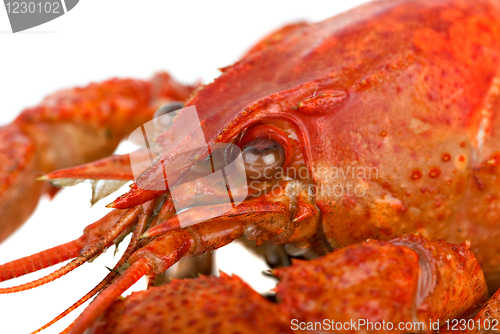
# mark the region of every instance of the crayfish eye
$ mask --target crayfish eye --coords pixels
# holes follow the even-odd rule
[[[163,105],[157,109],[153,117],[153,122],[155,129],[158,134],[163,132],[169,129],[172,123],[174,118],[176,117],[178,113],[174,111],[184,108],[184,103],[175,101]]]
[[[273,179],[276,174],[283,166],[285,159],[285,152],[281,145],[270,139],[261,139],[263,138],[250,141],[241,148],[241,152],[244,164],[246,174],[249,179],[262,181],[266,180]]]
[[[158,108],[155,113],[153,118],[156,118],[177,110],[184,108],[184,103],[176,101],[172,101],[174,102],[167,103]]]

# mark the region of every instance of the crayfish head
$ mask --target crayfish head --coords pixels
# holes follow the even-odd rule
[[[245,236],[257,242],[270,241],[280,243],[289,242],[300,243],[312,236],[319,221],[319,211],[314,203],[314,187],[300,135],[296,127],[290,121],[275,119],[261,119],[237,132],[230,143],[211,143],[205,151],[191,152],[195,157],[191,159],[192,163],[181,173],[175,183],[169,181],[168,195],[175,208],[175,215],[148,230],[142,238],[157,236],[173,229],[211,221],[242,221],[245,225]]]

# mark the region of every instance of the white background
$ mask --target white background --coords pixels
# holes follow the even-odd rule
[[[179,80],[188,83],[200,79],[206,84],[220,74],[217,69],[233,63],[261,37],[287,23],[300,20],[315,21],[322,20],[367,1],[365,0],[337,1],[254,1],[243,3],[232,1],[154,1],[82,0],[73,10],[53,21],[21,33],[12,34],[5,9],[0,4],[0,125],[11,121],[26,107],[37,104],[45,95],[62,88],[82,85],[116,76],[123,77],[148,78],[157,70],[167,70]],[[90,185],[84,184],[60,192],[53,201],[43,199],[32,218],[19,230],[0,246],[0,264],[43,250],[79,237],[84,227],[101,217],[109,210],[103,207],[113,199],[113,194],[90,209]],[[37,289],[10,295],[0,295],[0,334],[29,333],[53,318],[94,287],[108,273],[104,266],[112,267],[118,259],[111,249],[93,263],[84,265],[66,276]],[[260,272],[266,268],[264,264],[237,245],[228,245],[217,253],[218,266],[227,273],[237,273],[259,291],[268,290],[274,285],[273,281],[263,278]],[[16,285],[44,276],[59,266],[3,283],[0,287]],[[60,333],[82,311],[82,307],[43,333]],[[141,281],[133,288],[142,289],[145,283]],[[122,243],[121,251],[127,246]]]

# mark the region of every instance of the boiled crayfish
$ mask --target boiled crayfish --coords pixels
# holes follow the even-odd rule
[[[12,154],[18,163],[2,169],[15,171],[3,185],[3,216],[2,239],[14,230],[31,211],[40,193],[49,187],[26,176],[89,161],[111,152],[123,135],[153,117],[153,110],[164,101],[187,101],[185,107],[196,106],[208,145],[187,158],[174,150],[161,155],[151,167],[134,179],[127,156],[114,156],[84,165],[49,173],[42,178],[56,184],[60,180],[136,180],[129,192],[108,205],[115,210],[87,228],[81,238],[35,255],[0,266],[1,282],[73,258],[72,262],[44,278],[16,287],[0,289],[0,293],[18,292],[45,284],[63,275],[102,252],[125,233],[133,233],[130,244],[118,264],[98,286],[56,320],[96,294],[100,293],[67,332],[79,334],[90,328],[92,333],[161,333],[190,332],[233,333],[336,330],[347,332],[429,332],[433,330],[475,332],[498,330],[500,294],[487,298],[500,287],[500,4],[499,0],[379,0],[317,24],[294,23],[266,37],[237,63],[225,69],[214,82],[199,89],[188,99],[194,87],[182,86],[163,73],[151,82],[113,81],[55,94],[38,107],[25,111],[14,124],[1,129],[5,154]],[[323,257],[271,271],[279,280],[276,302],[265,299],[235,276],[205,276],[158,286],[117,301],[121,294],[145,274],[152,281],[183,257],[194,257],[226,245],[241,236],[260,244],[286,244],[289,250],[310,249]],[[180,222],[173,192],[187,175],[194,176],[211,158],[210,148],[220,143],[232,143],[240,148],[244,163],[240,170],[248,180],[248,197],[225,213],[214,216],[219,204],[197,205],[195,200],[207,194],[215,198],[221,190],[202,184],[186,189],[187,212],[195,224],[184,228]],[[103,142],[101,152],[77,151],[78,143],[90,128]],[[62,139],[76,144],[74,151],[54,152],[54,143]],[[167,137],[185,125],[178,118],[162,136]],[[189,132],[179,143],[179,151],[188,146],[195,135]],[[358,319],[366,320],[361,327],[334,327]],[[62,132],[51,131],[54,121],[66,124]],[[448,326],[453,319],[467,320],[465,326]],[[166,182],[165,170],[172,172],[166,189],[156,187]],[[123,125],[118,132],[108,130],[110,122]],[[30,188],[31,201],[18,201]],[[334,319],[329,328],[321,327],[325,319]],[[400,328],[411,321],[422,326]],[[392,328],[372,325],[391,322]],[[134,113],[133,122],[121,121]]]

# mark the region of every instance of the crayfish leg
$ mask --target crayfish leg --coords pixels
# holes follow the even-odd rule
[[[251,223],[264,225],[269,230],[278,230],[281,226],[275,223],[278,219],[287,222],[291,221],[291,214],[286,203],[268,200],[258,200],[248,200],[229,210],[209,220],[212,221],[225,221],[237,219],[240,216],[245,216],[245,221]],[[195,224],[206,220],[207,215],[221,207],[225,208],[224,204],[218,205],[194,207],[187,210],[184,216],[185,220]],[[167,220],[157,225],[147,231],[142,237],[151,237],[160,235],[172,230],[182,228],[178,216],[174,216]],[[274,218],[273,222],[266,225],[267,222]]]
[[[334,319],[338,323],[350,322],[354,319],[366,319],[374,323],[391,322],[396,330],[399,323],[416,322],[423,323],[422,328],[410,332],[430,332],[430,320],[443,324],[448,320],[460,317],[467,317],[477,311],[477,305],[481,305],[487,298],[488,294],[485,278],[479,265],[470,249],[470,244],[456,245],[440,240],[429,241],[418,235],[403,235],[388,242],[372,240],[337,250],[319,259],[308,261],[295,261],[291,267],[277,269],[272,272],[281,280],[276,289],[277,298],[280,302],[283,310],[290,310],[290,318],[308,322],[323,321],[323,319]]]
[[[500,289],[486,302],[474,318],[460,321],[457,321],[458,326],[453,326],[456,324],[452,322],[451,325],[445,327],[439,332],[444,333],[461,333],[465,334],[498,333],[500,329]],[[461,325],[465,322],[465,326]]]
[[[172,282],[175,279],[180,279],[195,278],[201,275],[205,275],[208,276],[214,274],[214,263],[215,265],[214,253],[206,253],[196,257],[185,257],[179,260],[175,266],[168,269],[163,273],[159,275],[154,275],[150,277],[149,286],[158,286]]]
[[[116,301],[96,322],[92,333],[99,334],[106,334],[113,333],[118,334],[142,332],[146,328],[155,333],[284,333],[290,332],[290,326],[284,314],[279,312],[278,306],[268,301],[252,289],[237,276],[231,276],[221,273],[220,277],[208,276],[202,276],[196,279],[175,280],[170,284],[135,293],[123,300]]]
[[[121,334],[148,331],[162,333],[234,333],[254,333],[258,332],[285,333],[294,332],[295,323],[312,324],[332,319],[337,323],[355,323],[359,319],[369,320],[373,323],[385,321],[394,324],[422,321],[425,325],[410,332],[415,333],[429,333],[429,319],[438,320],[443,324],[448,319],[469,315],[486,297],[486,284],[479,265],[467,245],[455,245],[440,241],[428,241],[420,236],[412,235],[395,238],[389,242],[372,240],[343,248],[312,261],[294,261],[291,267],[282,268],[272,271],[280,280],[276,288],[277,302],[268,301],[250,288],[236,276],[230,277],[222,273],[220,277],[200,277],[196,279],[175,280],[170,284],[135,293],[124,299],[116,300],[113,305],[98,318],[92,329],[93,334]],[[357,328],[335,330],[341,333],[369,332],[375,331],[358,326]],[[322,328],[306,328],[313,333]]]
[[[4,240],[16,230],[32,213],[36,207],[39,198],[42,193],[48,189],[47,185],[36,181],[35,174],[37,171],[37,164],[35,156],[35,146],[33,141],[21,131],[17,125],[12,124],[0,128],[0,213],[2,213],[2,222],[0,225],[0,242]]]
[[[94,323],[97,317],[101,314],[125,291],[143,276],[162,273],[185,256],[197,256],[223,246],[242,236],[244,224],[236,221],[228,222],[213,222],[200,224],[186,228],[174,230],[153,240],[144,247],[135,252],[126,264],[128,268],[94,300],[71,327],[71,334],[81,334]]]

